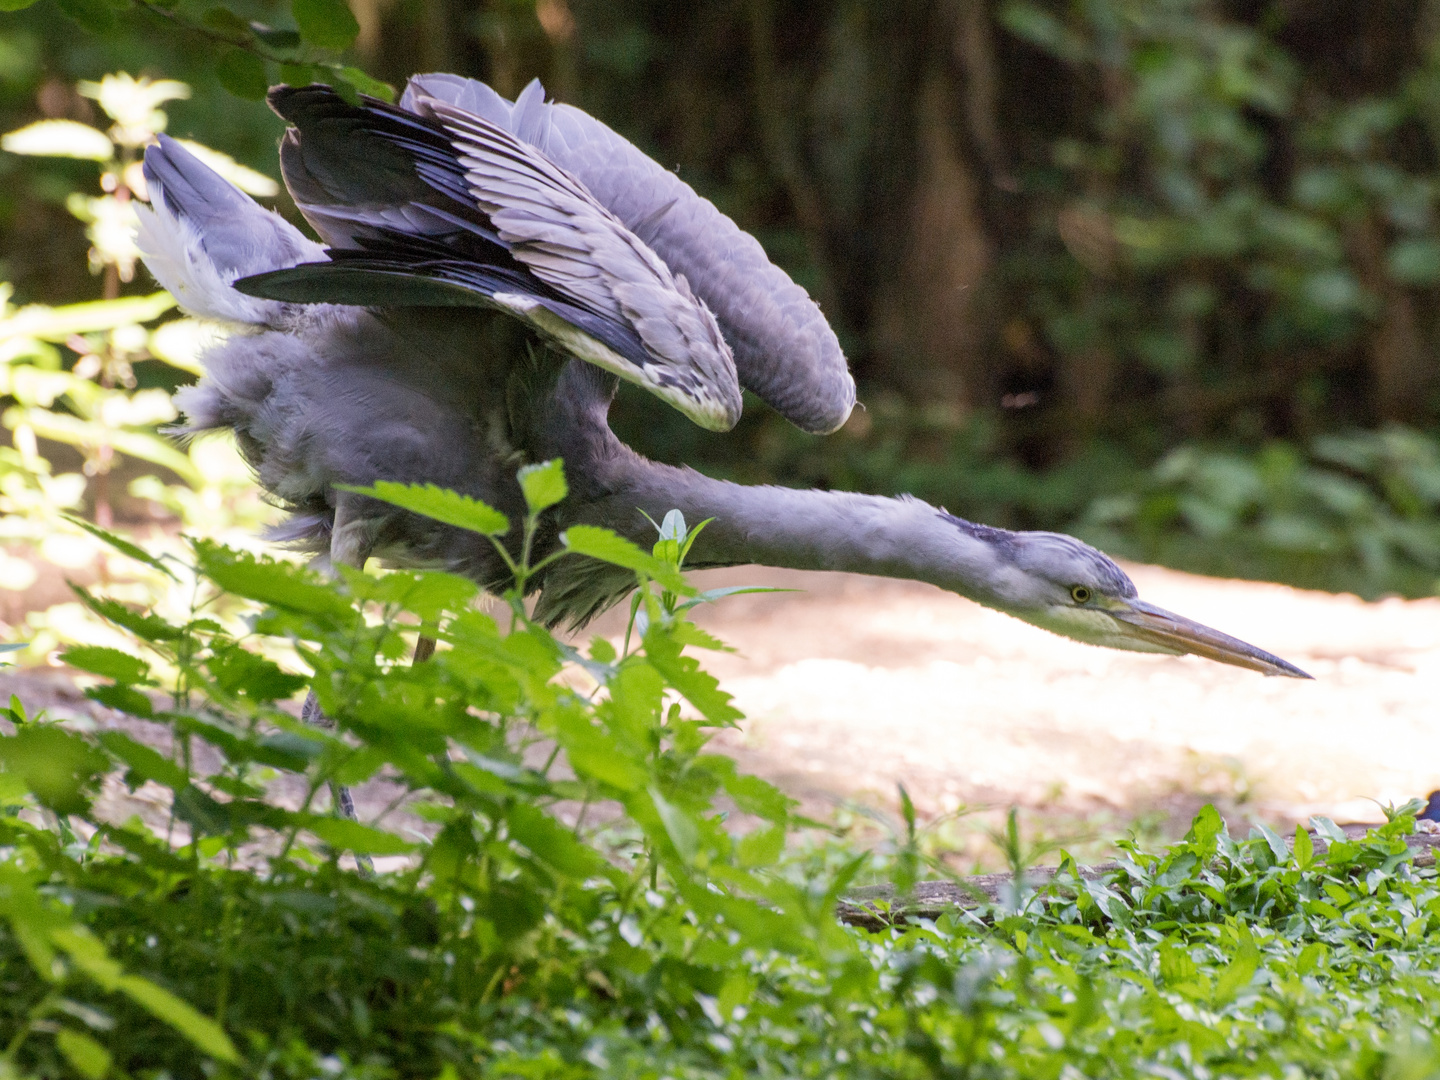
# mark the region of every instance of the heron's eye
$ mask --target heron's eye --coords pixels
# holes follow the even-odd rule
[[[1090,600],[1092,594],[1090,589],[1082,585],[1074,585],[1070,591],[1071,596],[1075,603],[1080,604],[1085,604]]]

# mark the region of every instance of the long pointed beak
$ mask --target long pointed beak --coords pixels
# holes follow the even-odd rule
[[[1216,661],[1257,671],[1269,676],[1283,676],[1305,679],[1313,678],[1301,669],[1276,656],[1230,636],[1140,600],[1125,600],[1126,608],[1111,609],[1109,613],[1126,627],[1125,632],[1151,644],[1178,654],[1194,654]]]

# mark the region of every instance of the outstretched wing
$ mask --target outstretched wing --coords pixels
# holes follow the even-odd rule
[[[758,242],[689,186],[600,121],[568,105],[546,103],[539,81],[532,82],[512,104],[483,83],[450,75],[425,75],[412,78],[400,106],[414,111],[425,98],[444,100],[516,135],[584,184],[587,190],[658,255],[712,311],[733,351],[739,381],[804,430],[827,433],[844,423],[855,403],[855,388],[839,343],[821,312],[802,287],[771,262]]]
[[[282,151],[285,178],[302,210],[332,245],[329,263],[313,263],[244,280],[238,287],[252,295],[303,302],[329,302],[386,306],[472,302],[502,309],[520,318],[571,353],[648,389],[708,429],[727,430],[740,416],[741,398],[732,356],[713,316],[676,275],[577,181],[506,130],[442,102],[411,114],[371,100],[352,107],[327,87],[277,88],[270,96],[276,111],[295,124]]]

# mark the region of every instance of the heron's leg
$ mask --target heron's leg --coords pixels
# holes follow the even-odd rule
[[[327,568],[333,576],[335,566],[346,565],[358,569],[362,568],[374,545],[373,526],[355,514],[354,499],[349,493],[338,493]],[[313,688],[308,694],[301,712],[302,721],[316,727],[331,729],[335,726],[333,719],[323,714]],[[331,788],[335,803],[342,817],[354,821],[357,817],[352,794],[347,786],[331,784]],[[367,875],[373,872],[373,864],[368,855],[356,855],[356,861],[361,873]]]

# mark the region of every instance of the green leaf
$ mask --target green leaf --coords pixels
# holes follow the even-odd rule
[[[699,834],[696,824],[684,810],[665,799],[658,789],[652,785],[647,790],[666,832],[682,859],[688,862],[693,861],[697,851]]]
[[[779,858],[783,850],[786,836],[786,829],[779,824],[765,829],[756,829],[742,837],[737,846],[737,858],[743,867],[757,867],[773,865]]]
[[[570,551],[637,572],[657,582],[670,591],[688,596],[694,595],[696,590],[688,584],[678,570],[647,553],[631,542],[607,529],[576,524],[561,534],[560,540]]]
[[[323,49],[342,51],[349,47],[359,33],[359,25],[344,0],[292,0],[291,10],[301,34],[307,42]]]
[[[342,489],[373,498],[451,525],[489,536],[502,536],[509,532],[510,522],[505,515],[478,500],[439,487],[433,484],[411,485],[382,481],[367,489],[339,485]]]
[[[1440,282],[1440,241],[1428,237],[1401,240],[1392,246],[1387,255],[1387,268],[1392,278],[1403,284],[1418,287],[1430,286]]]
[[[0,0],[0,12],[13,12],[23,10],[33,5],[37,0]]]
[[[248,39],[252,32],[249,24],[237,14],[225,7],[218,6],[207,9],[202,16],[201,21],[205,26],[240,39]]]
[[[176,790],[172,805],[176,817],[190,826],[196,835],[222,836],[231,833],[241,824],[232,814],[231,807],[237,807],[239,803],[221,803],[192,783],[188,783]]]
[[[134,975],[125,975],[119,979],[114,988],[148,1011],[158,1019],[167,1023],[203,1052],[219,1060],[238,1064],[240,1059],[229,1037],[219,1025],[184,1001],[150,981]]]
[[[55,726],[30,724],[22,728],[13,736],[0,738],[0,760],[8,769],[22,778],[29,789],[42,804],[62,815],[85,813],[89,807],[89,796],[99,777],[109,768],[109,759],[97,748],[84,740]]]
[[[55,1036],[56,1047],[71,1066],[88,1080],[100,1080],[109,1072],[112,1061],[110,1053],[90,1036],[63,1027]]]
[[[96,537],[126,556],[159,571],[174,581],[178,579],[171,569],[157,557],[151,555],[130,541],[96,525],[69,515],[63,515],[67,521]]]
[[[84,29],[94,34],[110,34],[115,28],[114,11],[105,0],[57,0],[57,6],[61,12]]]
[[[134,612],[116,601],[92,596],[87,590],[73,582],[68,582],[71,589],[86,607],[104,619],[128,630],[144,640],[151,642],[173,641],[184,637],[184,631],[156,616]]]
[[[97,646],[78,646],[66,650],[60,658],[72,667],[111,679],[120,684],[144,684],[149,682],[150,667],[139,658],[113,648]]]
[[[506,818],[511,837],[530,850],[535,856],[562,873],[574,878],[582,879],[600,872],[604,867],[603,860],[593,851],[577,840],[570,830],[531,803],[517,802],[511,806]]]
[[[264,100],[269,84],[264,61],[254,54],[243,49],[236,48],[228,51],[221,56],[215,67],[216,76],[221,85],[233,95],[246,100]]]
[[[1348,841],[1348,836],[1330,818],[1323,816],[1313,816],[1310,820],[1318,833],[1331,843],[1342,843]]]
[[[85,696],[106,706],[126,714],[143,718],[150,718],[154,711],[152,703],[146,695],[130,686],[121,684],[90,687],[85,692]]]
[[[114,144],[104,133],[88,125],[69,120],[42,120],[0,136],[0,149],[19,155],[59,157],[108,162],[115,156]]]
[[[336,72],[342,79],[360,93],[388,102],[393,103],[396,96],[393,86],[377,79],[360,69],[352,66],[340,67]]]
[[[416,844],[386,831],[348,819],[318,815],[303,815],[298,819],[304,828],[332,848],[357,854],[382,855],[403,854],[414,850]]]
[[[1302,825],[1296,824],[1293,852],[1296,866],[1302,870],[1309,867],[1313,861],[1314,855],[1314,846],[1309,833]]]
[[[646,658],[664,677],[671,687],[677,690],[712,724],[727,725],[744,718],[742,713],[733,705],[731,695],[720,689],[718,680],[703,669],[694,657],[682,655],[680,643],[660,627],[651,627],[644,639]]]
[[[1216,983],[1214,997],[1219,1001],[1228,1001],[1242,988],[1250,983],[1258,968],[1261,957],[1258,948],[1251,942],[1247,941],[1242,944],[1235,958],[1221,973]]]
[[[649,774],[643,766],[622,751],[614,738],[592,723],[588,713],[579,709],[556,709],[554,716],[557,740],[564,749],[571,766],[577,774],[609,785],[624,792],[638,791],[648,782]]]
[[[195,541],[194,550],[201,570],[224,590],[283,610],[330,617],[344,621],[353,612],[347,600],[330,587],[309,581],[305,570],[291,564],[261,558],[208,541]]]
[[[284,672],[277,664],[238,645],[234,645],[220,650],[205,662],[205,667],[220,688],[226,692],[251,701],[266,702],[288,699],[309,683],[306,677]]]
[[[1309,974],[1325,957],[1328,951],[1327,946],[1321,941],[1312,942],[1303,949],[1296,960],[1295,967],[1298,974],[1303,975]]]
[[[151,295],[89,302],[53,307],[39,305],[29,306],[0,322],[0,338],[33,337],[43,341],[64,342],[73,335],[112,329],[152,321],[175,306],[176,300],[167,292],[158,292]]]
[[[153,781],[178,792],[190,783],[190,778],[184,769],[154,749],[138,742],[122,732],[111,730],[99,733],[97,739],[104,748],[129,767],[125,782],[133,789],[146,781]]]
[[[296,50],[301,46],[301,35],[291,30],[273,28],[257,22],[249,24],[251,29],[257,39],[273,50],[282,52]]]
[[[516,474],[530,512],[537,514],[563,500],[569,494],[561,459],[553,459],[542,463],[522,467]]]

